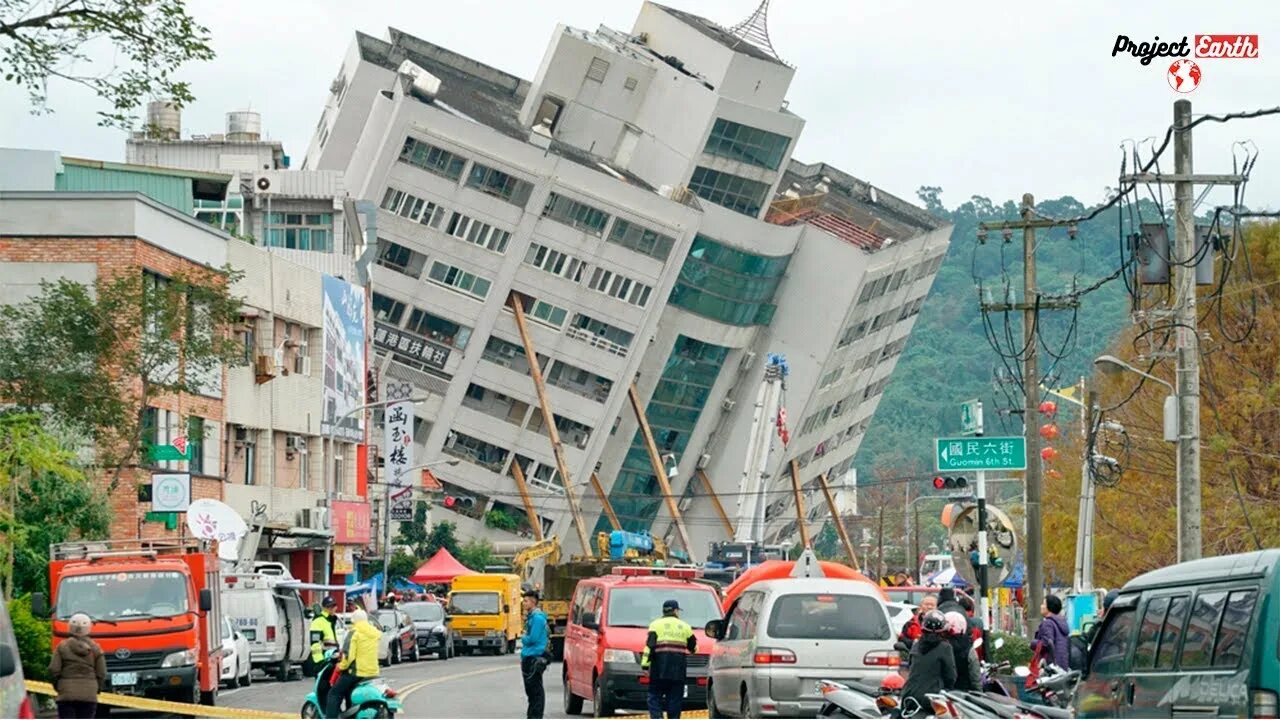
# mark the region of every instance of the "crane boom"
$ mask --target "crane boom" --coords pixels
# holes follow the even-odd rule
[[[762,543],[763,539],[767,469],[772,437],[776,430],[784,380],[789,371],[784,357],[778,354],[770,353],[767,357],[763,377],[754,408],[752,428],[740,486],[734,541]]]

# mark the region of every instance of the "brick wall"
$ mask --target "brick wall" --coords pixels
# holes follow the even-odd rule
[[[219,278],[219,274],[140,238],[56,238],[0,237],[0,262],[56,263],[61,261],[96,264],[99,278],[104,280],[145,269],[167,276],[182,273],[198,277]],[[150,471],[144,468],[131,468],[122,472],[115,489],[110,492],[109,502],[112,512],[111,538],[156,537],[185,533],[185,517],[180,516],[179,529],[169,532],[162,523],[147,523],[143,521],[150,503],[138,503],[136,485],[149,481]],[[219,398],[183,395],[179,397],[155,398],[150,404],[155,407],[201,416],[218,427],[224,423],[223,401]],[[192,498],[223,499],[223,467],[205,469],[214,475],[193,477]],[[109,488],[112,476],[108,474],[96,479],[105,490]]]

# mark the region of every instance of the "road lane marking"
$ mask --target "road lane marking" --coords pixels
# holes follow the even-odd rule
[[[516,666],[504,665],[482,669],[420,681],[412,683],[399,691],[399,696],[402,702],[406,700],[413,693],[422,688],[447,682],[496,672],[513,670]]]

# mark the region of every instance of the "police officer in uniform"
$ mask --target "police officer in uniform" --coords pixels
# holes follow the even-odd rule
[[[324,653],[327,648],[336,648],[336,619],[334,612],[338,602],[331,596],[325,596],[322,601],[322,612],[311,621],[309,628],[309,636],[312,640],[311,647],[311,654],[304,668],[304,674],[308,677],[314,677],[324,662]]]
[[[681,716],[683,697],[687,676],[687,656],[696,651],[696,639],[690,626],[679,618],[679,603],[672,598],[663,603],[662,616],[649,625],[646,646],[642,656],[641,668],[649,673],[648,705],[650,718],[662,718],[664,709],[668,718],[677,719]]]

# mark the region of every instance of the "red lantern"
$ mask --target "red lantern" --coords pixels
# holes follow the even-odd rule
[[[1041,426],[1038,433],[1045,439],[1051,441],[1056,439],[1059,435],[1059,429],[1054,423],[1048,423]]]
[[[1051,462],[1056,459],[1059,454],[1057,450],[1051,447],[1046,447],[1041,450],[1040,454],[1042,459],[1047,462]]]
[[[1039,413],[1046,415],[1052,415],[1056,414],[1057,406],[1055,402],[1047,400],[1040,403],[1039,408]]]

